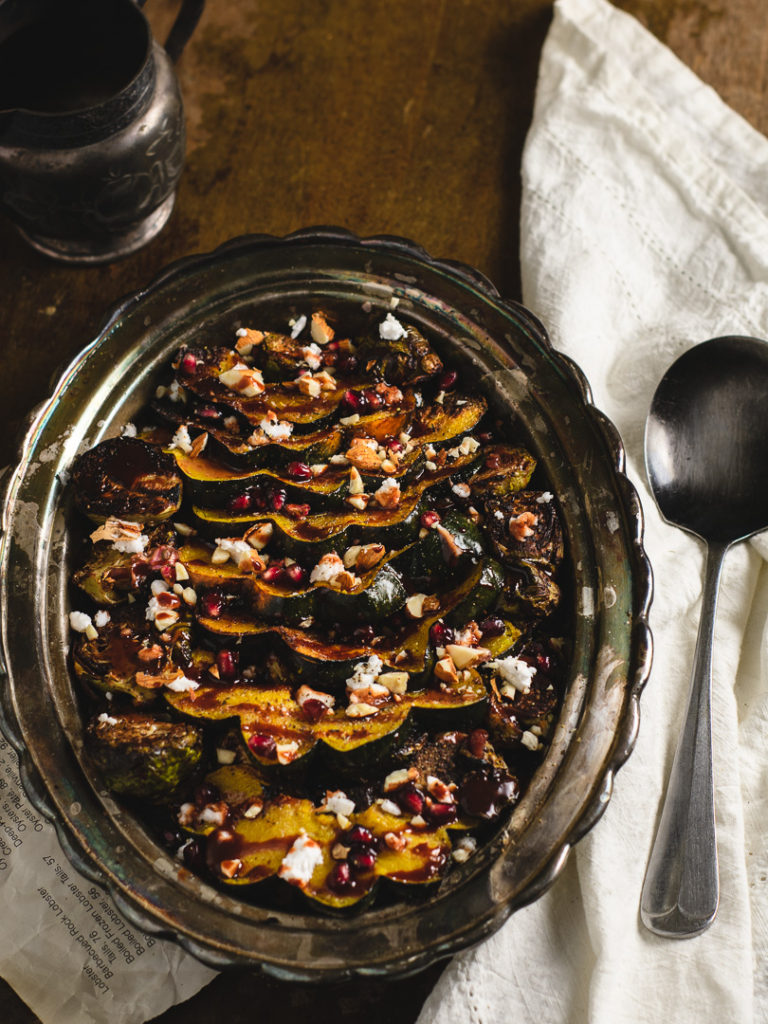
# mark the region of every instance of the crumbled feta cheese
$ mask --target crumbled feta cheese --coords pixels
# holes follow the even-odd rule
[[[458,841],[452,853],[453,859],[458,863],[464,863],[474,854],[477,848],[477,840],[470,836],[463,836]]]
[[[303,330],[307,322],[307,316],[303,314],[298,317],[289,321],[289,326],[291,327],[291,331],[290,335],[292,339],[296,339]]]
[[[392,341],[396,341],[405,336],[406,331],[402,324],[389,311],[384,320],[379,326],[379,335],[383,340]]]
[[[255,549],[245,540],[237,538],[216,538],[217,547],[211,558],[212,562],[221,564],[229,558],[239,566],[240,570],[253,568],[252,557]]]
[[[115,550],[122,553],[133,554],[140,554],[145,550],[149,542],[149,536],[142,534],[135,537],[115,540],[112,545]]]
[[[340,418],[339,423],[344,426],[354,425],[360,420],[360,416],[358,413],[354,413],[349,416]]]
[[[118,718],[113,717],[106,713],[101,713],[98,717],[98,722],[102,724],[113,725],[118,724]]]
[[[183,424],[178,427],[172,439],[169,448],[174,449],[178,449],[188,455],[192,450],[192,443],[187,426]]]
[[[104,628],[110,620],[110,613],[104,609],[100,609],[95,614],[93,619],[94,625],[98,628]]]
[[[138,432],[136,426],[131,422],[125,424],[122,430],[122,437],[136,437]]]
[[[356,689],[365,687],[369,687],[375,683],[383,668],[383,661],[375,654],[369,657],[366,661],[359,662],[354,668],[353,675],[347,678],[346,683],[348,689]]]
[[[301,833],[297,838],[282,861],[278,873],[283,880],[303,888],[310,882],[315,868],[321,864],[323,860],[322,850],[319,844],[305,833]]]
[[[313,568],[310,575],[310,583],[325,582],[330,582],[344,570],[344,562],[336,552],[330,552],[323,556]]]
[[[528,693],[531,688],[532,681],[536,673],[536,668],[513,656],[509,656],[504,658],[486,662],[486,667],[490,668],[496,672],[505,683],[524,693]]]
[[[553,494],[548,491],[544,491],[535,499],[538,504],[543,504],[550,503],[553,499]]]
[[[166,688],[174,692],[187,692],[195,690],[199,687],[199,682],[192,680],[181,673],[166,684]]]
[[[173,380],[168,389],[168,396],[171,402],[176,403],[185,401],[186,396],[183,388],[182,388],[177,380]]]
[[[293,429],[293,425],[291,422],[279,420],[272,420],[266,417],[259,422],[259,427],[271,440],[278,441],[285,441],[291,436]]]
[[[221,827],[226,821],[228,812],[226,808],[218,805],[206,805],[201,811],[199,815],[199,821],[202,823],[215,825]]]
[[[69,616],[70,625],[73,630],[77,632],[86,632],[89,626],[92,627],[92,621],[91,616],[79,611],[72,611]]]

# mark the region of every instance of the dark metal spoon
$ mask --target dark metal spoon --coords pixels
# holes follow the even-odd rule
[[[746,337],[720,337],[691,348],[670,367],[655,392],[645,429],[645,468],[663,519],[698,536],[708,545],[700,621],[688,705],[671,772],[661,818],[644,883],[641,904],[641,919],[652,932],[669,937],[689,937],[703,932],[713,921],[717,911],[719,892],[714,809],[711,730],[711,672],[714,623],[722,560],[731,545],[768,527],[768,342]],[[675,572],[674,566],[666,566],[663,571]]]

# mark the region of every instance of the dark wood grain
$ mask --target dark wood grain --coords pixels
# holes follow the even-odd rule
[[[0,439],[0,466],[14,459],[14,433],[31,409],[48,395],[52,377],[94,334],[106,310],[123,295],[147,283],[167,263],[190,253],[208,250],[236,234],[259,231],[280,234],[311,224],[340,224],[362,235],[385,233],[411,236],[433,254],[465,261],[488,274],[506,296],[519,297],[518,220],[521,151],[531,116],[539,55],[551,17],[551,0],[272,0],[212,0],[178,67],[189,122],[187,161],[174,214],[164,233],[144,251],[111,266],[85,269],[62,267],[39,257],[19,239],[9,223],[0,218],[0,400],[5,428]],[[768,131],[768,6],[761,0],[623,0],[617,5],[634,14],[760,131]],[[413,979],[394,983],[362,981],[320,990],[242,974],[221,976],[190,1001],[156,1018],[156,1024],[190,1024],[220,1020],[233,1024],[259,1019],[319,1024],[412,1022],[442,969],[438,966]],[[5,1024],[34,1024],[38,1018],[0,981],[0,1020]],[[174,0],[153,0],[146,9],[159,38],[163,39],[177,9]]]

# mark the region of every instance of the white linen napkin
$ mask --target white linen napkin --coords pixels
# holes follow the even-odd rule
[[[641,887],[687,697],[701,598],[704,549],[696,540],[661,521],[646,484],[642,456],[643,424],[657,383],[671,362],[691,345],[726,333],[768,337],[768,141],[753,130],[636,21],[603,0],[558,0],[541,61],[534,116],[524,152],[521,245],[524,302],[546,323],[555,346],[578,361],[592,385],[595,403],[615,422],[625,442],[629,474],[639,491],[646,515],[646,547],[656,574],[651,622],[656,645],[652,674],[641,702],[641,728],[635,751],[619,775],[605,816],[572,853],[562,876],[542,899],[514,915],[494,938],[452,961],[423,1008],[418,1024],[507,1024],[662,1024],[748,1024],[768,1021],[768,635],[768,540],[765,535],[733,549],[726,558],[717,622],[713,680],[714,748],[721,899],[717,920],[703,936],[685,940],[663,940],[643,929],[638,913]]]

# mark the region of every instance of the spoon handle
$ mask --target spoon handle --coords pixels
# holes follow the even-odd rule
[[[699,627],[687,709],[670,776],[659,826],[649,862],[641,898],[641,919],[648,929],[664,937],[683,938],[699,934],[709,927],[716,915],[719,897],[718,868],[714,808],[711,721],[711,674],[714,625],[720,576],[727,544],[712,543],[708,548]]]

